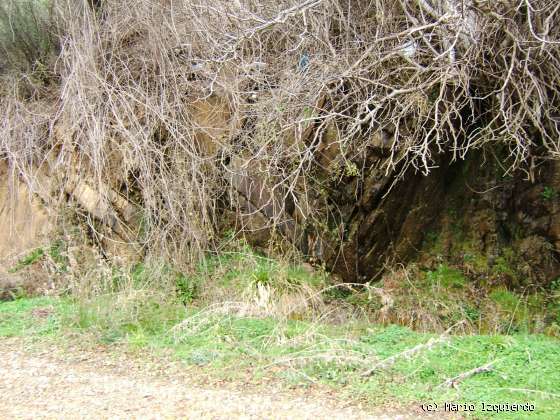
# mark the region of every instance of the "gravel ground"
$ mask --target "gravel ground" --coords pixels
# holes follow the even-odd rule
[[[369,414],[358,407],[345,407],[338,401],[313,392],[288,394],[271,386],[257,392],[252,388],[244,389],[242,384],[234,390],[230,385],[222,387],[215,385],[206,389],[189,380],[188,376],[171,374],[150,375],[137,367],[137,362],[131,362],[128,358],[114,359],[102,351],[88,352],[81,350],[62,351],[52,348],[30,351],[21,340],[0,340],[0,419],[78,419],[139,418],[146,419],[175,418],[250,419],[254,418],[295,419],[417,419],[418,415],[404,415],[380,411],[377,415]]]

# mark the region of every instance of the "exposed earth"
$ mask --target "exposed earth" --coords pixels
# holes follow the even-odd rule
[[[164,418],[205,418],[220,419],[243,418],[303,419],[320,418],[343,419],[416,419],[420,413],[410,414],[400,414],[389,409],[370,414],[362,407],[347,406],[339,400],[308,391],[288,393],[274,386],[258,392],[254,389],[244,389],[243,385],[227,384],[220,390],[216,384],[208,388],[200,386],[183,374],[169,372],[154,374],[137,365],[131,358],[116,357],[106,353],[102,348],[97,351],[62,350],[44,346],[28,348],[21,339],[7,339],[0,342],[0,419],[16,419],[137,418],[155,419]]]

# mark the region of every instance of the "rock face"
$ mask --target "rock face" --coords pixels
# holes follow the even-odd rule
[[[296,183],[287,188],[262,161],[248,151],[246,156],[240,153],[220,163],[226,169],[230,198],[227,204],[237,215],[231,227],[243,231],[252,245],[265,248],[273,235],[278,234],[297,248],[312,262],[324,265],[347,282],[366,282],[379,278],[388,267],[413,262],[431,264],[436,260],[462,267],[467,273],[514,286],[547,285],[560,275],[560,163],[553,161],[543,162],[528,176],[525,172],[505,173],[499,160],[485,158],[485,150],[470,152],[464,160],[453,162],[450,155],[439,155],[434,163],[435,168],[427,175],[409,169],[401,179],[399,169],[387,171],[387,158],[400,150],[389,129],[371,133],[368,138],[356,138],[356,150],[346,150],[343,156],[337,128],[331,123],[321,127],[313,124],[304,124],[300,138],[287,133],[285,139],[277,139],[295,147],[298,141],[313,154],[304,186]],[[199,145],[204,144],[205,156],[229,153],[223,142],[240,124],[228,109],[216,112],[224,103],[214,99],[208,103],[196,106],[192,115],[198,127],[214,127],[197,136]],[[320,98],[314,109],[323,109],[325,98]],[[490,156],[500,156],[500,150],[493,150]]]
[[[388,266],[418,261],[430,264],[435,260],[474,270],[474,276],[481,276],[513,287],[546,286],[560,276],[559,251],[560,197],[558,197],[560,165],[550,162],[542,167],[533,181],[527,181],[522,173],[505,176],[497,163],[480,164],[482,157],[475,153],[466,160],[447,166],[443,164],[427,176],[411,173],[388,190],[394,178],[377,176],[374,170],[362,181],[349,179],[334,185],[329,194],[331,208],[339,210],[339,217],[327,228],[317,228],[315,234],[322,242],[321,246],[310,247],[307,252],[312,254],[321,249],[319,257],[346,281],[363,282],[378,278]],[[472,260],[477,263],[476,270],[472,268]]]
[[[474,277],[515,287],[546,286],[560,276],[560,162],[548,161],[538,165],[529,182],[524,173],[505,174],[498,160],[483,159],[483,151],[469,153],[465,160],[451,162],[450,156],[440,155],[428,176],[409,169],[401,178],[399,170],[386,171],[387,156],[399,150],[390,132],[381,130],[360,141],[359,151],[346,151],[343,157],[337,129],[331,124],[319,129],[311,124],[304,127],[300,149],[293,135],[270,143],[288,142],[295,151],[306,149],[313,154],[302,186],[301,178],[292,184],[277,182],[280,178],[242,142],[247,141],[234,135],[246,121],[240,121],[224,98],[212,97],[191,105],[187,112],[195,128],[193,138],[195,146],[190,153],[198,153],[204,160],[204,167],[219,181],[222,196],[227,195],[227,199],[215,201],[217,206],[215,226],[242,231],[253,246],[266,248],[271,238],[280,236],[297,249],[312,263],[322,264],[346,282],[366,282],[378,279],[388,267],[416,262],[429,266],[441,262],[458,266]],[[44,244],[51,226],[49,215],[41,203],[49,201],[42,195],[51,195],[62,194],[103,227],[103,237],[99,244],[107,255],[131,254],[130,260],[141,256],[142,198],[132,201],[121,190],[130,173],[114,169],[113,184],[96,182],[76,171],[46,170],[51,179],[45,183],[51,191],[33,196],[24,182],[10,176],[5,165],[0,168],[2,184],[0,191],[0,261],[11,262],[0,266],[7,270],[17,257]],[[162,150],[170,172],[189,161],[179,151],[173,155]],[[280,159],[274,164],[286,173],[294,162],[285,162]],[[234,140],[241,143],[236,148],[231,144]]]
[[[47,209],[42,203],[38,196],[32,193],[26,184],[11,174],[8,167],[4,162],[0,162],[0,270],[8,270],[18,258],[43,245],[47,242],[48,235],[53,226]]]
[[[384,149],[376,146],[367,157],[350,163],[356,167],[364,168],[362,177],[352,171],[334,178],[329,171],[316,170],[322,194],[309,194],[305,199],[316,214],[308,218],[273,195],[273,190],[249,171],[244,172],[244,182],[236,181],[238,192],[253,211],[255,224],[266,226],[272,219],[281,220],[278,230],[291,241],[313,262],[323,263],[346,282],[364,282],[378,279],[389,266],[418,262],[429,266],[439,262],[460,267],[473,277],[514,287],[547,286],[560,275],[559,253],[560,237],[560,164],[552,162],[543,165],[532,180],[527,180],[524,173],[504,174],[498,162],[487,162],[482,165],[482,153],[472,153],[466,160],[445,164],[451,160],[442,156],[439,167],[426,176],[409,171],[401,181],[379,169]],[[260,246],[264,243],[263,229],[255,245]],[[334,163],[335,157],[329,156],[329,161]],[[325,156],[318,154],[318,162]]]
[[[24,279],[16,275],[0,272],[0,301],[8,301],[14,299],[18,293],[25,290],[29,286],[28,282],[25,282]]]

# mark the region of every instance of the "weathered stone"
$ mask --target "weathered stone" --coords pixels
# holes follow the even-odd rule
[[[41,246],[48,240],[48,236],[53,227],[48,210],[29,187],[10,171],[5,162],[0,162],[0,217],[0,270],[9,270],[17,258]]]
[[[26,286],[23,278],[13,274],[4,273],[0,272],[0,301],[5,301],[14,299]]]

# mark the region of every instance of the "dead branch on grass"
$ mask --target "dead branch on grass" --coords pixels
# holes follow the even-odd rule
[[[494,368],[494,366],[497,361],[493,361],[486,364],[462,373],[452,378],[447,379],[446,381],[439,385],[439,387],[444,387],[457,388],[460,383],[466,379],[478,374],[492,371]]]
[[[456,327],[464,324],[464,320],[452,326],[438,337],[429,339],[426,343],[421,344],[385,359],[377,363],[372,367],[361,374],[362,377],[367,377],[372,375],[378,371],[392,367],[396,362],[402,359],[409,359],[415,356],[419,353],[426,350],[432,350],[437,345],[447,342],[449,339],[449,333]]]

